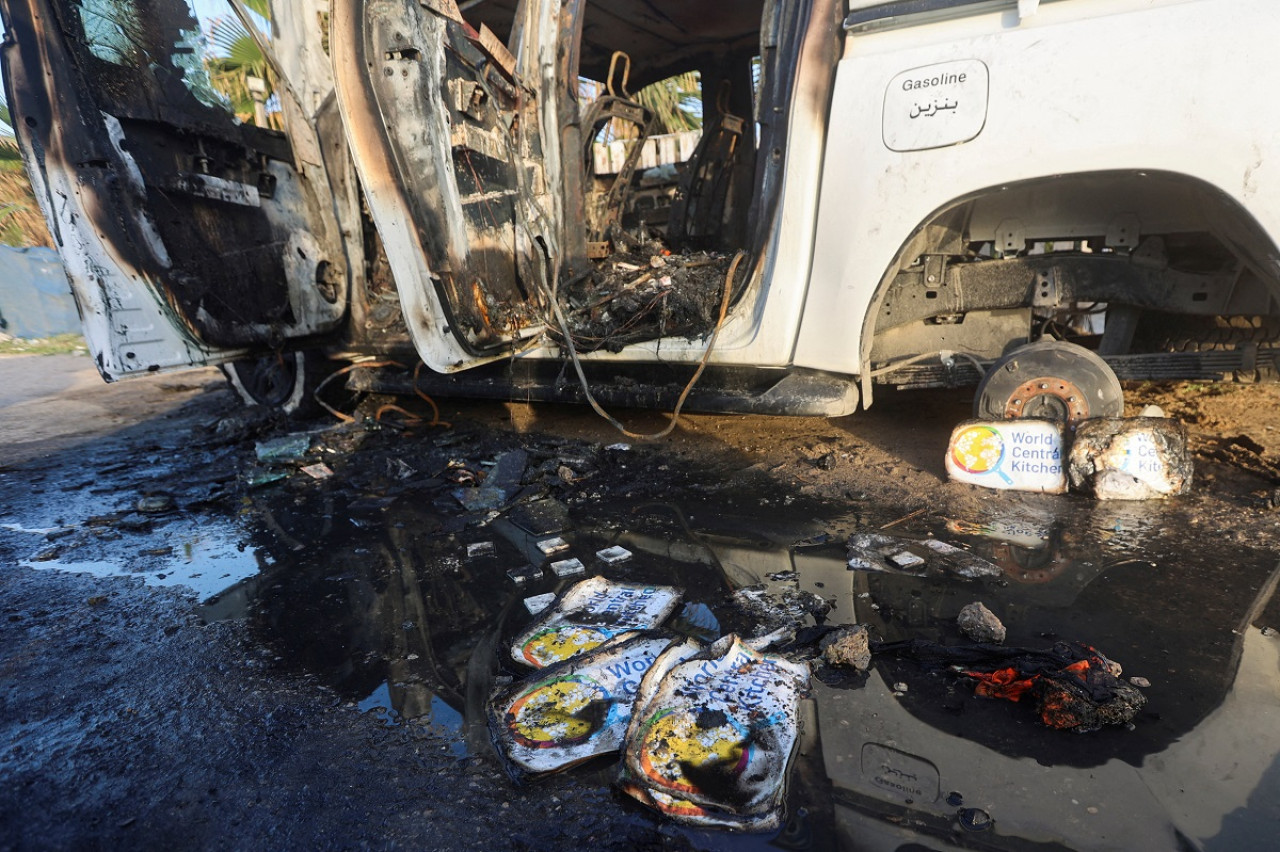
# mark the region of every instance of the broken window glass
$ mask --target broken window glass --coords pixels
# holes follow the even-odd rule
[[[136,6],[129,0],[82,0],[80,18],[86,44],[93,55],[114,64],[125,66],[137,63],[140,57],[143,34]]]

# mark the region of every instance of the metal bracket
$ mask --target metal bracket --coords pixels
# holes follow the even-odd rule
[[[995,232],[995,245],[996,251],[1003,255],[1020,254],[1025,250],[1026,244],[1023,223],[1017,219],[1007,219],[1000,222]]]
[[[1046,270],[1038,272],[1035,279],[1032,300],[1032,307],[1042,307],[1057,308],[1061,302],[1057,277],[1058,277],[1057,267],[1053,267]]]
[[[1109,223],[1105,239],[1107,247],[1116,248],[1132,248],[1138,244],[1141,226],[1138,217],[1134,214],[1119,214]]]
[[[946,256],[930,254],[923,257],[924,263],[923,285],[928,290],[934,290],[940,287],[945,283],[946,261]]]

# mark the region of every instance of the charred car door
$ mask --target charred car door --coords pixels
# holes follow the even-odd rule
[[[300,114],[287,85],[275,92],[288,134],[237,120],[225,97],[210,85],[199,25],[183,0],[0,0],[7,32],[3,60],[12,115],[31,180],[64,259],[92,351],[105,378],[223,361],[282,348],[297,338],[313,338],[338,328],[347,308],[348,266],[317,138],[307,123],[288,120]]]
[[[408,325],[421,358],[434,370],[448,372],[496,358],[535,341],[543,329],[557,274],[550,259],[559,257],[561,208],[559,191],[558,148],[554,102],[559,3],[497,0],[485,8],[495,27],[467,22],[454,0],[334,0],[331,42],[337,93],[349,144],[373,220],[386,250]]]

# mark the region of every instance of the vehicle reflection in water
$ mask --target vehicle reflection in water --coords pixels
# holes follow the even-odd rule
[[[964,604],[980,599],[1003,619],[1011,646],[1045,648],[1058,638],[1085,641],[1124,665],[1126,675],[1149,679],[1148,704],[1132,725],[1078,735],[1043,728],[1029,706],[976,698],[963,680],[880,654],[867,676],[816,678],[792,779],[789,827],[771,843],[792,848],[819,847],[823,838],[850,849],[947,848],[1261,848],[1272,844],[1280,819],[1280,639],[1267,626],[1280,624],[1275,555],[1238,549],[1228,554],[1168,522],[1167,505],[1111,504],[1058,498],[1024,502],[1007,514],[891,529],[900,535],[931,535],[964,545],[1000,566],[1005,577],[995,582],[850,571],[844,557],[850,518],[790,523],[784,518],[725,518],[713,507],[638,506],[628,511],[580,511],[563,535],[585,562],[600,548],[619,543],[636,554],[630,562],[596,571],[617,579],[671,584],[686,589],[685,602],[705,605],[724,633],[754,626],[729,598],[744,585],[799,585],[832,603],[827,623],[866,623],[877,638],[961,642],[954,619]],[[432,727],[451,741],[456,755],[492,753],[483,710],[497,676],[522,674],[504,653],[509,639],[530,620],[522,599],[573,584],[549,577],[518,588],[505,572],[537,555],[533,534],[506,519],[467,529],[425,499],[406,496],[367,504],[290,498],[269,507],[273,530],[255,542],[277,560],[263,574],[208,605],[207,617],[247,617],[254,632],[290,664],[317,674],[347,699],[392,725],[404,721]],[[467,543],[495,541],[496,557],[466,559]],[[856,521],[869,530],[888,520],[865,512]]]

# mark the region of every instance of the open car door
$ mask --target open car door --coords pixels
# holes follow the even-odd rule
[[[220,362],[281,349],[297,338],[320,336],[339,327],[347,305],[348,269],[320,146],[311,126],[288,118],[299,114],[288,86],[276,92],[289,134],[241,122],[209,82],[199,25],[183,0],[0,0],[7,33],[2,59],[13,121],[33,185],[60,249],[98,368],[108,380],[136,373]]]
[[[330,40],[337,93],[349,145],[374,223],[384,244],[409,329],[424,363],[444,373],[505,355],[536,339],[544,327],[557,276],[562,214],[556,108],[556,50],[559,39],[559,3],[497,0],[500,33],[481,23],[478,30],[465,20],[454,0],[334,0]]]

